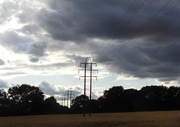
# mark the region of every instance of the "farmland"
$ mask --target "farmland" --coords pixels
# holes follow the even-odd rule
[[[0,127],[179,127],[180,125],[180,111],[165,111],[163,112],[144,112],[124,113],[113,113],[95,114],[91,115],[93,116],[88,116],[88,115],[84,117],[82,114],[64,115],[46,115],[28,116],[0,117]]]

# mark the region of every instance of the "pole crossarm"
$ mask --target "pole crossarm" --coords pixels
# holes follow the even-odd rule
[[[97,71],[98,73],[98,69],[92,69],[94,70],[88,69],[85,70],[88,71]],[[83,70],[85,69],[79,69],[79,71]]]
[[[97,65],[97,63],[80,63],[80,66],[86,64],[88,65],[91,64]]]
[[[93,77],[97,78],[97,76],[79,76],[82,77]]]

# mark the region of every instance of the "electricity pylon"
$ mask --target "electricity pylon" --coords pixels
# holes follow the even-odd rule
[[[93,76],[93,72],[97,72],[98,70],[97,69],[93,69],[93,65],[96,65],[97,67],[97,63],[93,63],[91,59],[88,57],[87,57],[84,63],[80,63],[80,65],[81,69],[78,69],[84,71],[84,75],[79,77],[85,78],[84,79],[84,102],[83,107],[84,113],[83,114],[85,117],[85,102],[86,92],[87,78],[89,78],[90,90],[89,100],[91,104],[92,92],[92,78],[97,78],[97,76]],[[89,74],[86,72],[89,71]],[[91,110],[90,113],[89,115],[91,115]]]
[[[65,92],[67,103],[67,107],[71,108],[71,102],[74,97],[75,96],[74,91],[70,90],[68,90]]]

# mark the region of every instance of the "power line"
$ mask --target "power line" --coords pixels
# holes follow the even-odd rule
[[[157,13],[154,14],[156,15],[154,15],[147,21],[143,27],[147,27],[146,26],[150,24],[148,23],[151,23],[154,18],[168,5],[172,0],[169,0],[162,8],[161,7]],[[137,32],[137,34],[135,34],[133,38],[128,40],[129,41],[125,41],[127,42],[119,48],[119,49],[115,51],[113,55],[112,54],[111,58],[118,54],[119,54],[120,50],[121,49],[128,45],[134,38],[138,39],[136,38],[138,34],[140,32]],[[178,2],[178,4],[179,4],[179,3]],[[173,6],[173,8],[174,8],[174,7]],[[167,14],[168,14],[168,13],[167,12]],[[166,14],[165,13],[165,15],[166,15]]]
[[[137,0],[134,0],[130,6],[121,18],[123,20],[124,18],[133,6]],[[121,25],[121,24],[123,21],[120,21],[120,22],[111,34],[110,36],[112,36],[113,38],[113,36],[117,30],[118,30]],[[101,54],[103,54],[103,53],[110,45],[114,39],[113,39],[109,42],[108,42],[104,49],[101,51]]]
[[[142,6],[144,4],[145,0],[143,0],[143,2],[137,7],[135,11],[129,18],[127,22],[123,22],[123,19],[125,19],[125,16],[127,16],[127,13],[130,12],[133,7],[136,3],[136,0],[134,0],[129,7],[122,17],[121,20],[122,18],[122,20],[117,26],[113,32],[112,31],[111,35],[113,39],[110,40],[112,41],[109,41],[105,47],[106,48],[102,48],[104,49],[99,53],[99,55],[96,59],[97,61],[98,59],[99,58],[101,54],[103,54],[105,51],[111,44],[115,38],[116,35],[117,37],[117,33],[113,38],[113,36],[117,30],[121,27],[122,27],[122,28],[126,26],[137,12]],[[137,2],[140,3],[138,2],[142,0],[140,0]]]
[[[139,32],[136,32],[137,34],[135,34],[133,38],[126,41],[124,45],[123,45],[117,50],[113,50],[114,53],[110,53],[114,55],[111,56],[111,59],[113,57],[121,51],[119,50],[127,46],[133,39],[137,37],[137,36]],[[164,10],[164,9],[168,4],[169,6],[169,3],[173,0],[169,0],[163,7],[159,9],[157,13],[154,14],[156,15],[154,15],[147,21],[143,27],[145,27],[150,23],[151,23],[154,18],[163,10]],[[180,3],[178,2],[177,4],[170,9],[165,15],[167,15],[174,7],[175,9],[175,6],[176,6]],[[101,59],[99,57],[101,56],[102,58],[102,54],[99,54],[97,58],[96,59],[97,61]],[[105,51],[110,45],[110,44],[106,47],[107,48],[102,51],[105,52]],[[145,1],[143,1],[142,3],[143,5]],[[139,6],[139,10],[141,7],[142,6]],[[111,42],[114,40],[113,38]],[[134,14],[136,14],[135,12]]]
[[[180,1],[176,3],[175,3],[172,8],[169,9],[161,18],[165,16],[166,16],[178,6],[179,6],[180,2]],[[180,25],[180,24],[174,27],[175,29],[173,30],[179,29]],[[168,46],[168,47],[174,43],[175,43],[175,41],[173,42],[169,45]],[[154,45],[151,45],[144,48],[148,48]],[[158,23],[160,21],[160,17],[157,21]],[[157,39],[159,40],[155,40],[158,41],[162,38]],[[164,36],[163,37],[164,39]]]

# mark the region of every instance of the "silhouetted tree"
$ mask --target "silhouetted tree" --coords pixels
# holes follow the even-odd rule
[[[136,100],[139,96],[138,92],[139,94],[139,91],[138,90],[132,89],[126,89],[125,91],[124,89],[124,94],[123,99],[124,97],[123,101],[124,105],[123,109],[124,107],[124,111],[136,111],[135,106]]]
[[[132,89],[131,89],[123,90],[125,89],[121,86],[115,86],[117,87],[113,87],[108,90],[104,91],[104,95],[98,99],[98,100],[100,104],[99,106],[100,110],[107,112],[120,112],[133,111],[135,110],[136,98],[138,98],[138,90]]]
[[[143,87],[139,92],[140,92],[142,98],[140,99],[144,101],[141,104],[140,102],[138,103],[142,105],[140,110],[145,110],[143,111],[147,110],[145,111],[149,110],[151,111],[158,110],[162,110],[163,108],[163,104],[162,99],[165,94],[167,91],[167,87],[161,86],[145,86],[147,87]]]
[[[162,98],[163,103],[165,111],[166,110],[179,110],[180,108],[180,87],[176,87],[172,86],[167,89],[167,90],[164,94]]]
[[[84,108],[83,106],[85,106],[85,108],[87,113],[88,102],[89,104],[89,98],[87,96],[81,95],[72,100],[72,104],[71,108],[78,113],[83,113],[83,109],[84,111],[83,107]]]
[[[124,108],[124,103],[125,99],[123,98],[124,96],[124,90],[122,86],[117,86],[113,87],[108,90],[104,91],[103,99],[104,99],[103,103],[105,104],[102,104],[103,108],[106,112],[117,112],[122,111],[124,110],[123,106]]]
[[[4,116],[9,115],[9,109],[8,111],[9,107],[9,103],[10,104],[9,100],[7,96],[7,94],[4,90],[0,90],[0,116]]]
[[[42,114],[44,111],[44,95],[42,91],[37,87],[32,86],[25,84],[24,84],[20,86],[18,85],[11,88],[9,88],[8,92],[8,96],[12,103],[11,107],[13,107],[14,113],[15,114],[22,114],[20,115],[29,114]]]
[[[46,112],[44,113],[49,114],[55,114],[62,113],[66,113],[68,109],[67,107],[62,107],[64,106],[59,105],[59,103],[57,103],[56,98],[55,100],[54,96],[52,96],[50,97],[45,99],[45,108]]]

